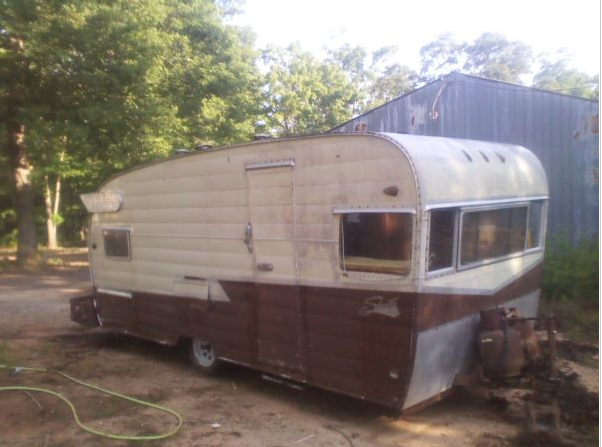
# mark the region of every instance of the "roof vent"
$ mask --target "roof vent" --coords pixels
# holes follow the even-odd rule
[[[212,146],[208,144],[202,144],[195,146],[195,148],[196,151],[201,151],[208,150],[212,148]]]
[[[269,134],[255,134],[253,138],[254,141],[267,140],[274,138]]]
[[[505,163],[506,162],[506,158],[502,155],[496,151],[495,153],[496,155],[502,163]]]
[[[462,152],[469,162],[472,162],[473,160],[471,156],[464,150],[461,150]]]
[[[485,161],[488,162],[490,161],[486,154],[481,151],[479,151],[480,154]]]
[[[175,155],[178,156],[187,154],[191,153],[191,151],[187,149],[178,149],[175,151]]]

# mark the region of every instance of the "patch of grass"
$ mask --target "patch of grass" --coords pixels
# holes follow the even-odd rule
[[[598,344],[599,314],[599,309],[598,302],[589,299],[569,298],[563,298],[554,300],[542,300],[540,307],[540,315],[555,315],[559,320],[561,325],[560,330],[566,337],[575,342],[582,343]]]
[[[599,239],[583,239],[573,245],[566,236],[561,236],[551,237],[548,243],[544,259],[543,286],[544,297],[548,300],[575,299],[597,301],[599,292]]]
[[[51,257],[46,260],[46,264],[52,266],[63,266],[64,264],[63,260],[61,258],[57,257]]]
[[[566,236],[561,235],[550,239],[544,260],[541,314],[554,314],[560,319],[562,326],[561,331],[574,341],[579,342],[585,342],[597,344],[598,338],[599,316],[599,239],[583,239],[573,245]]]

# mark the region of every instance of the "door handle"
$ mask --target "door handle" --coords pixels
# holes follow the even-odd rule
[[[245,237],[244,242],[247,246],[248,252],[252,254],[252,228],[251,223],[246,224],[245,233]]]

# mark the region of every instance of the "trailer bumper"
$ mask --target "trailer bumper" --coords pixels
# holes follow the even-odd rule
[[[100,326],[94,300],[94,294],[90,294],[84,296],[76,297],[70,299],[70,310],[71,320],[77,323],[90,327],[95,327]]]

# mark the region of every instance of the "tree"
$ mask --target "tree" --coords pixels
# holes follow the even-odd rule
[[[467,42],[458,43],[450,32],[441,35],[434,41],[422,47],[420,52],[422,65],[421,74],[424,81],[429,82],[442,76],[452,71],[460,71],[471,74],[514,83],[521,83],[521,76],[528,74],[531,70],[533,59],[532,51],[529,46],[519,41],[510,41],[500,34],[492,33],[483,33],[471,43]]]
[[[347,44],[339,48],[329,50],[329,61],[338,64],[345,73],[352,86],[356,90],[355,94],[356,100],[352,107],[352,115],[357,115],[380,105],[385,102],[395,98],[415,88],[418,79],[417,74],[406,66],[391,61],[398,49],[394,46],[385,46],[369,54],[367,50],[360,46],[353,47]]]
[[[257,105],[259,79],[250,35],[223,23],[223,16],[239,3],[235,0],[188,0],[116,0],[112,2],[43,0],[0,0],[0,112],[6,123],[6,144],[1,147],[13,166],[18,230],[18,259],[22,264],[35,257],[36,243],[33,215],[34,186],[45,197],[49,245],[59,221],[61,180],[87,178],[97,183],[111,173],[146,160],[168,155],[173,147],[189,146],[200,141],[222,143],[247,139],[252,135],[259,110]]]
[[[530,72],[533,61],[533,56],[531,48],[527,45],[519,41],[510,41],[500,34],[492,33],[484,33],[471,44],[465,44],[464,49],[466,56],[466,61],[463,68],[470,73],[488,78],[501,80],[506,82],[521,83],[521,76],[528,74]]]
[[[27,49],[22,34],[17,30],[11,32],[5,22],[4,13],[0,18],[0,82],[3,107],[0,115],[6,127],[6,141],[4,147],[5,153],[12,170],[15,192],[15,201],[18,236],[18,248],[17,257],[22,263],[31,262],[35,256],[37,244],[33,215],[33,194],[31,181],[32,167],[27,153],[24,139],[25,135],[25,127],[21,114],[30,82],[27,76],[30,64],[26,56]],[[27,18],[27,3],[23,2],[16,5],[17,9]],[[0,3],[0,10],[4,11],[4,4]]]
[[[430,82],[453,71],[460,71],[465,61],[464,44],[456,42],[453,34],[448,32],[440,35],[433,41],[425,45],[420,49],[421,65],[421,79],[425,82]]]
[[[365,111],[370,100],[370,87],[374,79],[374,75],[366,65],[368,54],[367,50],[360,46],[353,47],[348,44],[339,48],[329,50],[329,56],[328,61],[339,66],[346,76],[354,93],[355,100],[352,105],[351,114],[356,115]]]
[[[370,77],[372,81],[369,87],[369,101],[365,110],[371,109],[415,89],[419,80],[419,76],[415,71],[404,65],[392,61],[398,50],[396,46],[387,46],[379,49],[373,52],[369,68],[372,73]]]
[[[297,134],[321,132],[351,117],[351,107],[356,100],[356,91],[346,77],[344,72],[334,63],[320,61],[307,52],[303,52],[298,45],[292,45],[287,48],[270,47],[264,51],[263,59],[269,70],[265,79],[265,111],[268,130],[273,130],[276,134],[287,136]]]
[[[560,53],[555,60],[550,60],[549,56],[542,56],[540,59],[540,68],[533,80],[533,86],[539,88],[582,97],[598,100],[599,96],[599,75],[589,75],[576,69],[570,67],[570,55],[564,53]]]

